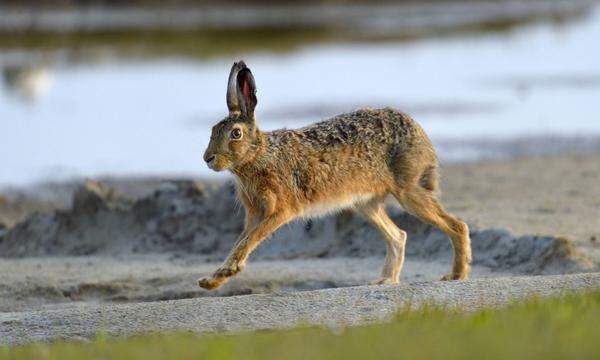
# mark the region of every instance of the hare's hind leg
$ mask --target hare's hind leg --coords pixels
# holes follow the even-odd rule
[[[405,209],[422,220],[437,227],[444,232],[450,237],[453,249],[453,265],[451,273],[442,277],[442,280],[460,280],[465,279],[469,276],[471,257],[471,249],[468,226],[464,222],[460,221],[446,213],[436,197],[436,193],[417,184],[394,195]]]
[[[387,242],[386,246],[387,250],[385,262],[382,271],[382,278],[376,281],[377,284],[398,284],[404,260],[405,245],[407,236],[406,232],[398,228],[385,212],[384,206],[381,201],[375,201],[364,205],[357,207],[357,211],[373,223],[382,233],[385,237]]]

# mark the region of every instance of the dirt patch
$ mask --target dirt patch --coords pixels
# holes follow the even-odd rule
[[[0,237],[0,257],[12,257],[82,255],[111,255],[163,253],[201,255],[206,262],[223,260],[243,227],[243,213],[235,199],[235,190],[230,182],[210,189],[195,181],[164,182],[154,192],[135,200],[118,195],[114,190],[92,181],[88,182],[74,193],[72,205],[68,210],[59,210],[46,214],[34,214],[8,231]],[[382,256],[385,250],[383,238],[368,222],[351,212],[343,212],[335,216],[306,222],[298,221],[284,227],[260,247],[252,257],[256,259],[279,259]],[[591,269],[592,263],[576,250],[568,239],[561,237],[531,235],[518,237],[502,229],[472,230],[474,264],[494,269],[510,269],[516,273],[540,274],[576,272]],[[408,232],[407,256],[424,259],[451,258],[451,246],[445,234],[395,207],[388,210],[395,223]]]

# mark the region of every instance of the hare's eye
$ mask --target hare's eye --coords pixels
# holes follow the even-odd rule
[[[231,138],[237,140],[241,139],[242,135],[242,133],[241,129],[237,128],[236,128],[232,130],[231,134]]]

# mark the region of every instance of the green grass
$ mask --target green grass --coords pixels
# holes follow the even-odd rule
[[[485,310],[470,314],[457,309],[445,310],[438,307],[431,307],[416,311],[402,311],[391,323],[341,329],[303,328],[285,331],[266,331],[233,335],[211,335],[199,336],[188,334],[158,335],[143,336],[113,340],[100,336],[93,343],[59,343],[0,349],[0,359],[225,359],[366,359],[373,358],[392,359],[396,358],[417,359],[433,358],[446,359],[548,359],[598,358],[600,354],[600,291],[586,294],[570,295],[548,300],[533,299],[526,302],[517,303],[500,310]]]

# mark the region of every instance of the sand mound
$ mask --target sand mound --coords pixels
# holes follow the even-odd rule
[[[0,257],[11,257],[62,255],[102,255],[148,253],[190,253],[203,255],[206,261],[221,261],[227,254],[243,226],[243,212],[236,203],[234,187],[229,183],[209,191],[197,182],[183,181],[164,183],[149,195],[133,200],[120,196],[110,189],[91,180],[74,193],[71,209],[45,214],[34,214],[21,223],[0,235]],[[362,257],[385,254],[384,241],[380,234],[362,218],[350,212],[344,212],[328,218],[305,222],[296,222],[286,226],[257,250],[253,257],[264,259],[284,259],[304,257]],[[562,273],[586,270],[591,267],[590,262],[577,252],[570,241],[564,238],[548,236],[531,236],[515,237],[503,229],[472,230],[474,263],[494,269],[504,269],[524,273]],[[423,258],[451,258],[451,246],[445,234],[398,209],[392,208],[388,210],[396,223],[408,232],[407,255]]]

